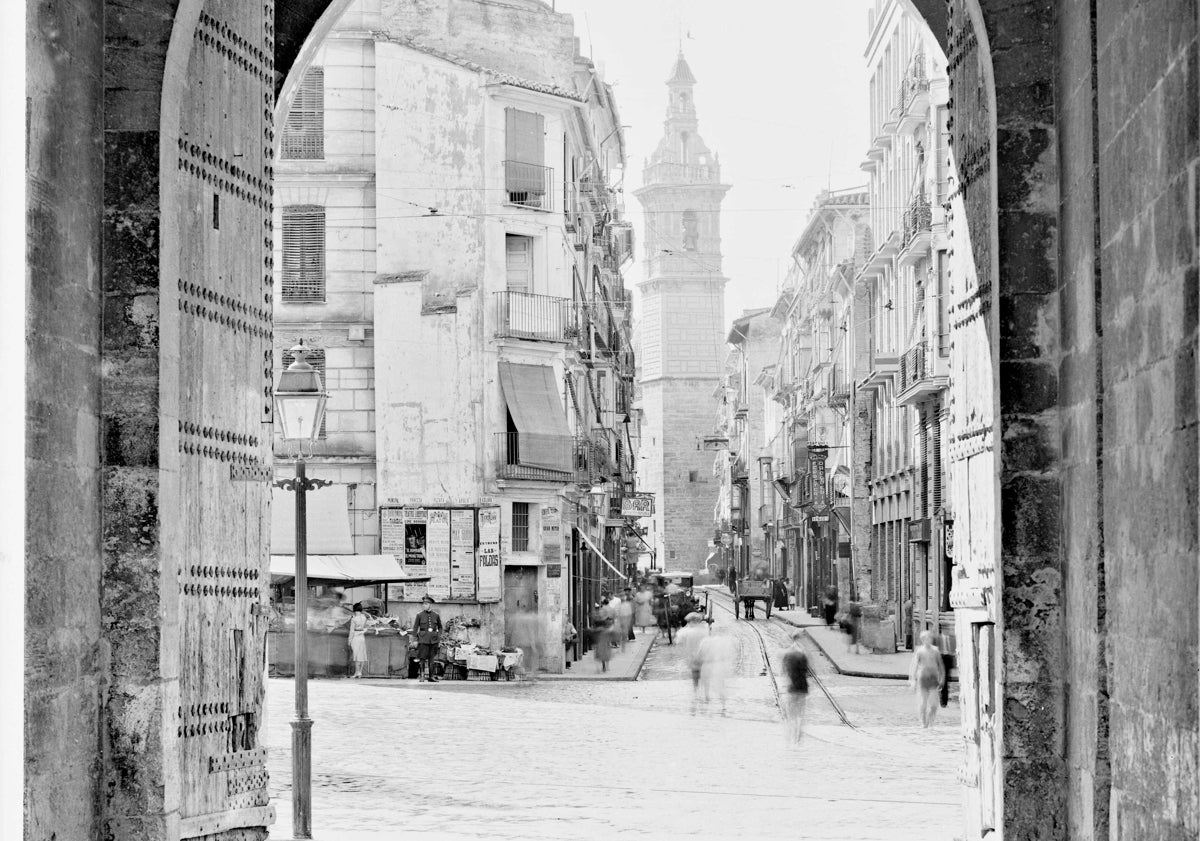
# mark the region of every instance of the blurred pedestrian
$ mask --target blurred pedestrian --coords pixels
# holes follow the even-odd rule
[[[365,636],[365,632],[367,625],[367,616],[360,601],[354,604],[349,628],[348,643],[354,665],[354,673],[349,677],[356,678],[362,678],[364,669],[367,664],[367,658]]]
[[[831,584],[826,590],[823,599],[823,608],[825,621],[827,626],[834,626],[838,609],[838,604],[839,596],[836,584]]]
[[[656,625],[653,613],[652,603],[652,597],[647,586],[643,585],[634,597],[634,623],[644,633],[647,627]]]
[[[910,672],[909,684],[916,691],[918,713],[922,726],[927,728],[932,725],[938,706],[939,691],[945,682],[945,671],[941,653],[934,641],[932,632],[925,630],[920,633],[920,644],[915,651]]]
[[[541,661],[541,635],[537,613],[531,609],[522,609],[513,618],[513,626],[510,632],[510,638],[513,646],[521,650],[521,656],[519,663],[519,668],[523,676],[527,679],[536,681]]]
[[[772,583],[772,589],[773,607],[777,610],[785,610],[788,606],[788,596],[786,584],[784,579],[775,579]]]
[[[706,704],[715,701],[720,701],[720,715],[725,715],[727,698],[726,683],[734,658],[734,647],[731,638],[727,636],[719,626],[710,626],[708,634],[702,638],[698,651],[698,656],[701,662],[700,691],[701,701]]]
[[[602,672],[608,672],[608,664],[612,657],[612,634],[613,619],[605,617],[593,633],[594,654],[596,661],[600,663]]]
[[[799,741],[802,733],[802,722],[808,699],[808,657],[802,646],[802,633],[798,631],[792,635],[792,645],[783,656],[782,669],[788,683],[785,701],[785,715],[788,725],[789,737],[794,741]]]
[[[417,658],[420,664],[420,681],[437,681],[441,679],[433,673],[433,661],[437,654],[442,626],[440,615],[432,608],[435,602],[433,596],[425,595],[422,599],[422,609],[415,618],[413,629],[418,645]]]
[[[948,707],[950,687],[950,673],[954,663],[954,655],[951,650],[949,642],[944,635],[935,638],[939,644],[944,670],[944,677],[939,697],[940,706],[943,708]]]
[[[700,647],[708,633],[702,615],[696,612],[691,612],[685,618],[685,626],[675,635],[675,642],[681,649],[680,653],[692,676],[693,697],[690,711],[695,714],[700,693],[700,686],[702,662],[700,655]]]
[[[860,653],[861,607],[855,602],[851,602],[845,611],[839,614],[837,618],[837,624],[846,636],[847,653]]]
[[[565,668],[570,670],[572,663],[573,647],[577,638],[578,634],[577,630],[569,618],[564,614],[563,642],[564,646]]]
[[[726,581],[728,587],[731,593],[735,592],[737,588],[737,574],[735,566],[731,565],[727,570]]]
[[[631,592],[627,587],[617,607],[617,624],[621,650],[625,650],[627,642],[636,638],[633,631],[634,615],[634,606]]]

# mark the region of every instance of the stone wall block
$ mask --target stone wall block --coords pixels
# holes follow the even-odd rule
[[[1000,392],[1007,414],[1023,415],[1036,415],[1055,408],[1058,397],[1058,376],[1055,365],[1047,360],[1014,358],[1010,357],[1000,365]]]
[[[1014,418],[1009,420],[1004,429],[1001,441],[1003,462],[1016,472],[1039,472],[1052,468],[1058,455],[1058,443],[1052,439],[1050,429],[1033,419]]]
[[[1048,786],[1046,781],[1061,778],[1062,769],[1058,763],[1048,760],[1027,760],[1005,759],[1003,776],[1004,798],[1004,823],[1005,837],[1025,841],[1058,841],[1066,837],[1066,803],[1065,792],[1062,788]]]
[[[1002,552],[1005,556],[1005,570],[1007,575],[1010,555],[1013,559],[1033,557],[1052,557],[1057,550],[1059,537],[1061,493],[1059,478],[1052,474],[1016,474],[1006,478],[1001,485],[1001,538]]]

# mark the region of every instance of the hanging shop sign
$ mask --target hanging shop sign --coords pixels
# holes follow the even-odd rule
[[[450,511],[450,599],[474,599],[476,578],[475,561],[475,511],[471,509],[455,509]]]
[[[631,494],[623,497],[621,501],[621,516],[636,518],[653,516],[654,512],[654,496],[650,494]]]
[[[479,526],[479,545],[477,553],[477,599],[481,602],[499,602],[501,595],[500,521],[500,507],[485,507],[478,510]]]
[[[428,509],[427,514],[425,551],[426,563],[426,572],[431,576],[427,586],[427,593],[440,601],[450,597],[451,532],[450,513],[449,509]]]

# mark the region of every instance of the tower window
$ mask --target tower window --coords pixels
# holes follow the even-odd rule
[[[691,484],[699,481],[699,471],[693,470],[688,473],[688,480]]]
[[[317,206],[291,206],[283,209],[282,261],[283,265],[282,294],[284,302],[323,302],[325,298],[325,208]]]

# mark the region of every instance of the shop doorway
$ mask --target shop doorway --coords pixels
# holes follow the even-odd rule
[[[505,635],[505,644],[511,646],[515,643],[512,638],[513,630],[521,625],[517,620],[518,616],[537,611],[537,567],[527,566],[509,566],[504,568],[503,595]]]

